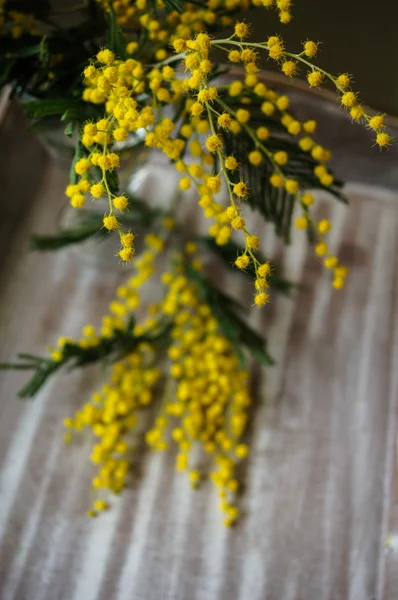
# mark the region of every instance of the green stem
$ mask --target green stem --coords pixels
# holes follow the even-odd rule
[[[284,52],[284,55],[293,58],[310,67],[311,69],[319,71],[329,79],[341,93],[344,93],[344,91],[337,83],[336,78],[326,71],[303,58],[300,54],[296,54],[287,52]]]
[[[176,61],[183,60],[186,56],[186,52],[180,52],[182,53],[175,54],[157,63],[146,65],[147,68],[151,68],[151,69],[160,67],[165,66],[173,62],[178,62]]]
[[[217,46],[217,44],[225,44],[237,46],[239,47],[244,46],[254,47],[259,48],[263,50],[269,50],[269,48],[265,43],[243,42],[239,42],[228,39],[224,39],[222,40],[213,40],[209,43],[214,46]]]

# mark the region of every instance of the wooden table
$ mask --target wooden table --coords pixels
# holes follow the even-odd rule
[[[335,291],[302,234],[296,231],[294,244],[285,251],[267,234],[265,249],[284,264],[286,276],[304,284],[291,300],[279,297],[255,319],[266,335],[278,364],[258,377],[261,399],[250,435],[252,452],[242,474],[246,489],[242,502],[244,517],[234,529],[222,527],[214,489],[206,484],[198,491],[191,490],[184,474],[174,472],[174,456],[144,452],[140,458],[141,469],[134,483],[100,519],[88,520],[84,514],[90,501],[89,438],[64,449],[62,437],[62,419],[77,408],[102,379],[96,368],[54,378],[33,402],[16,400],[16,392],[26,379],[23,372],[0,373],[0,595],[3,600],[214,600],[393,600],[398,598],[398,508],[395,466],[398,377],[398,192],[397,146],[383,157],[372,147],[364,130],[349,126],[343,113],[323,129],[331,147],[341,147],[334,166],[351,182],[346,189],[352,203],[349,209],[321,196],[317,212],[330,215],[335,224],[330,244],[352,270],[345,293]],[[76,335],[85,322],[99,323],[121,275],[86,266],[75,253],[27,254],[26,247],[29,232],[54,230],[62,203],[66,175],[50,161],[34,137],[23,132],[24,125],[17,108],[12,106],[1,126],[0,317],[1,338],[0,360],[10,360],[18,351],[41,352],[61,334]],[[332,110],[326,99],[320,108],[301,95],[296,109],[303,115]]]

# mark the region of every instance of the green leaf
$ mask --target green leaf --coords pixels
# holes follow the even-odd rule
[[[213,238],[209,236],[198,236],[197,241],[205,245],[213,252],[229,267],[236,273],[241,273],[247,276],[252,280],[255,275],[255,269],[251,262],[246,271],[241,271],[236,268],[234,264],[237,257],[243,253],[243,248],[235,244],[231,241],[221,246],[217,244]],[[283,294],[288,296],[291,292],[293,290],[300,286],[283,278],[279,275],[279,269],[274,265],[272,265],[272,270],[269,279],[270,287]],[[269,261],[259,252],[257,252],[257,258],[262,264]]]
[[[187,2],[183,0],[164,0],[165,7],[168,12],[176,11],[179,13],[183,12],[184,6]],[[149,0],[152,10],[156,13],[158,8],[156,2],[156,0]],[[193,3],[198,4],[195,1],[191,3]]]
[[[44,100],[36,100],[22,103],[22,107],[29,118],[40,118],[50,116],[61,115],[66,111],[74,107],[80,107],[80,101],[66,98],[51,98]]]
[[[9,76],[17,62],[17,58],[7,58],[7,59],[3,61],[3,65],[1,70],[0,73],[0,84],[4,85],[4,84],[8,82],[10,78]]]
[[[0,370],[30,370],[34,369],[34,365],[31,364],[33,363],[22,364],[24,363],[0,363]]]
[[[259,363],[265,366],[273,366],[276,364],[275,361],[268,353],[265,349],[256,347],[257,346],[252,346],[250,351],[254,359]]]
[[[42,44],[40,43],[38,44],[23,47],[18,49],[16,52],[19,58],[25,58],[37,55],[41,56],[41,55],[43,51]]]
[[[126,41],[122,30],[118,24],[117,19],[112,3],[108,1],[109,12],[107,13],[108,29],[108,36],[107,47],[115,53],[117,57],[123,60],[127,59],[126,46]]]
[[[43,68],[47,68],[49,66],[50,58],[50,54],[47,42],[47,36],[43,36],[40,45],[41,50],[40,51],[40,61]]]
[[[29,250],[34,251],[54,251],[59,250],[74,244],[81,243],[92,237],[97,237],[99,241],[105,239],[108,234],[107,230],[103,228],[103,212],[89,211],[83,218],[80,224],[75,227],[62,229],[58,230],[55,234],[45,235],[31,235],[29,243]],[[143,200],[133,197],[129,197],[129,210],[118,217],[120,222],[124,225],[129,226],[139,225],[146,227],[153,226],[156,221],[163,216],[163,212],[159,209],[153,209],[146,204]]]
[[[149,33],[148,29],[144,28],[142,28],[140,32],[138,43],[139,43],[139,46],[137,50],[134,55],[135,57],[140,58],[146,54],[148,46],[150,42],[149,37]]]
[[[220,132],[224,139],[225,153],[234,155],[240,165],[239,175],[249,182],[250,188],[250,194],[247,200],[252,209],[259,211],[266,220],[274,224],[277,235],[283,238],[286,243],[290,242],[293,209],[296,201],[295,196],[290,195],[284,188],[277,189],[271,185],[269,180],[274,171],[274,166],[271,160],[265,156],[260,167],[253,166],[248,159],[249,154],[255,147],[255,143],[244,127],[238,135],[232,135],[225,131]],[[288,134],[278,118],[273,116],[267,117],[261,111],[261,100],[252,93],[251,98],[250,111],[251,115],[250,126],[253,130],[260,126],[266,126],[271,134],[269,138],[261,143],[270,154],[278,150],[283,150],[287,152],[289,157],[288,163],[280,168],[286,178],[293,178],[299,182],[301,189],[319,189],[327,191],[337,199],[343,202],[347,202],[345,195],[341,192],[342,182],[336,179],[331,187],[325,187],[314,174],[314,167],[320,164],[310,154],[301,149],[296,138]],[[221,86],[220,103],[226,110],[229,106],[233,111],[242,106],[242,97],[229,97],[225,87]]]
[[[63,229],[52,235],[32,235],[29,242],[29,250],[34,251],[53,251],[61,249],[73,244],[80,243],[91,237],[102,235],[102,217],[99,217],[97,221],[93,221],[86,225],[84,225],[71,229]]]
[[[230,72],[230,68],[228,67],[223,68],[220,64],[216,64],[210,74],[208,75],[209,81],[213,81],[213,80],[221,77],[226,74]]]
[[[76,142],[75,147],[75,151],[73,160],[71,165],[70,172],[70,184],[72,185],[76,185],[78,181],[78,176],[76,172],[75,171],[75,166],[78,161],[84,156],[85,150],[85,149],[81,141],[80,137],[79,137]]]
[[[41,361],[41,358],[40,358],[35,355],[34,355],[27,353],[18,353],[18,355],[17,355],[19,359],[28,360],[32,362],[30,363],[36,363]]]
[[[267,365],[273,365],[274,361],[266,349],[266,341],[261,335],[256,332],[236,313],[237,309],[245,310],[236,300],[226,295],[215,287],[201,274],[190,267],[186,269],[187,275],[197,283],[199,291],[203,299],[211,308],[225,336],[233,343],[238,354],[243,360],[242,347],[246,348],[258,362]]]
[[[207,302],[216,308],[223,306],[224,307],[244,310],[244,307],[235,299],[230,296],[228,296],[213,286],[208,279],[205,278],[202,274],[191,267],[187,267],[186,270],[190,278],[198,283],[200,291],[205,298]]]
[[[32,363],[0,363],[0,369],[19,369],[34,370],[34,374],[29,381],[18,393],[19,397],[24,398],[33,397],[53,374],[67,365],[70,370],[105,360],[111,362],[120,360],[133,351],[141,343],[145,341],[153,344],[158,348],[168,344],[170,340],[171,323],[162,321],[153,332],[139,336],[133,334],[134,317],[130,316],[126,329],[115,329],[112,336],[108,338],[100,338],[98,344],[92,347],[84,348],[73,342],[65,344],[62,350],[62,359],[54,362],[51,358],[45,358],[32,356]]]
[[[75,126],[73,122],[69,122],[66,126],[64,132],[67,137],[72,137],[73,135]]]
[[[106,175],[106,179],[111,193],[117,195],[119,191],[119,177],[118,172],[116,169],[111,171],[107,171]]]
[[[128,332],[132,332],[136,323],[135,315],[133,314],[129,316],[126,327],[126,331]]]
[[[56,372],[61,364],[44,359],[42,359],[34,374],[26,385],[17,393],[20,398],[33,397],[37,393],[42,386],[51,375]]]
[[[166,9],[170,12],[175,10],[176,11],[180,13],[182,12],[183,8],[183,3],[179,0],[165,0]]]

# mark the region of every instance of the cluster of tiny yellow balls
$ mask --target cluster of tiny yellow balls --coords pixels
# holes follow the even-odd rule
[[[320,43],[309,40],[303,42],[303,49],[298,55],[287,51],[282,36],[270,36],[266,42],[258,43],[246,42],[242,41],[249,35],[249,28],[246,23],[238,22],[235,26],[235,35],[240,39],[239,43],[232,38],[214,41],[218,48],[224,46],[227,50],[230,45],[239,47],[239,51],[234,49],[229,52],[229,61],[234,62],[250,62],[250,72],[256,72],[255,62],[257,57],[257,48],[268,52],[268,56],[279,63],[282,72],[288,77],[292,77],[298,73],[300,63],[311,69],[307,74],[307,81],[311,87],[319,87],[326,79],[332,82],[335,88],[339,93],[339,98],[342,106],[348,110],[351,117],[354,121],[363,122],[376,133],[375,142],[381,149],[391,144],[391,137],[386,130],[384,115],[378,114],[373,116],[367,113],[365,108],[359,101],[358,94],[351,89],[352,77],[346,73],[335,76],[316,66],[309,60],[317,55]]]
[[[197,487],[201,479],[208,476],[217,488],[225,526],[232,525],[240,515],[235,500],[239,485],[236,475],[236,467],[248,454],[248,447],[242,440],[247,424],[251,402],[248,373],[239,366],[239,359],[230,341],[225,338],[209,306],[200,300],[196,286],[183,274],[186,261],[195,269],[201,269],[200,261],[195,256],[197,245],[191,242],[185,245],[186,258],[178,257],[173,271],[165,271],[161,277],[164,287],[164,295],[160,303],[148,305],[146,320],[134,326],[133,334],[142,335],[155,332],[165,319],[172,320],[171,343],[167,352],[168,361],[161,370],[153,364],[160,364],[160,355],[155,345],[143,341],[127,356],[115,363],[108,382],[71,418],[65,419],[65,441],[70,444],[73,432],[89,427],[97,439],[91,454],[91,461],[98,469],[92,481],[96,496],[87,515],[94,516],[109,507],[109,492],[120,493],[128,484],[131,462],[134,457],[135,432],[143,409],[154,403],[158,384],[163,377],[167,379],[163,401],[153,424],[145,433],[145,440],[152,451],[166,451],[174,441],[178,446],[176,465],[177,471],[187,471],[192,486]],[[137,273],[117,290],[118,299],[110,304],[110,315],[104,316],[102,329],[97,333],[93,325],[83,327],[83,337],[78,343],[82,348],[95,347],[102,338],[111,336],[115,330],[126,332],[129,314],[138,306],[138,290],[154,272],[154,262],[163,248],[163,240],[150,234],[146,240],[146,251],[134,262]],[[61,337],[57,349],[52,351],[52,360],[61,360],[63,349],[70,339]],[[198,450],[212,459],[213,468],[209,471],[199,467],[201,461]]]
[[[307,81],[311,87],[319,87],[327,80],[331,81],[338,92],[341,105],[348,110],[353,121],[364,122],[369,129],[373,130],[376,134],[375,142],[381,149],[391,144],[391,137],[386,130],[384,115],[380,114],[372,115],[368,114],[358,98],[358,94],[351,89],[352,81],[352,76],[346,73],[335,76],[317,67],[308,61],[317,55],[319,48],[319,42],[308,40],[303,43],[303,51],[299,54],[295,54],[285,51],[284,43],[281,37],[274,36],[268,39],[267,44],[269,51],[269,56],[275,60],[280,62],[280,67],[282,72],[290,78],[298,73],[300,62],[311,69],[307,74]]]
[[[85,84],[84,101],[105,106],[104,118],[84,124],[81,138],[86,154],[73,165],[78,181],[66,189],[73,207],[83,207],[86,195],[109,198],[109,211],[102,222],[107,230],[120,232],[120,259],[127,262],[134,256],[134,234],[123,231],[117,215],[128,208],[128,196],[112,193],[107,175],[119,166],[118,144],[124,143],[132,132],[143,131],[146,146],[164,152],[180,174],[179,189],[196,189],[199,203],[206,217],[214,220],[208,231],[219,245],[227,244],[234,233],[241,236],[245,247],[234,263],[239,270],[254,269],[254,305],[261,307],[269,301],[270,263],[259,261],[256,255],[262,240],[247,228],[244,205],[251,193],[250,182],[240,175],[238,159],[225,151],[222,134],[226,131],[236,136],[244,131],[253,143],[247,159],[255,169],[271,164],[270,184],[291,194],[303,213],[296,220],[296,228],[305,230],[311,226],[318,234],[315,252],[333,274],[333,287],[342,288],[348,271],[330,251],[325,237],[333,225],[326,218],[314,223],[310,210],[316,198],[287,172],[291,158],[284,149],[268,149],[272,134],[266,126],[255,126],[250,105],[253,97],[260,99],[261,113],[277,119],[303,152],[308,152],[315,162],[314,175],[325,189],[333,185],[333,177],[327,165],[332,155],[314,139],[316,121],[299,122],[289,110],[289,98],[274,92],[259,79],[259,50],[264,49],[289,78],[297,74],[300,62],[309,68],[307,79],[310,86],[320,86],[327,77],[337,87],[342,104],[356,121],[363,120],[376,134],[376,141],[381,148],[391,143],[382,115],[368,116],[351,87],[351,78],[345,74],[334,77],[309,62],[317,55],[319,44],[307,39],[300,54],[287,53],[281,36],[272,36],[260,45],[245,41],[251,32],[247,23],[233,20],[228,12],[257,5],[278,10],[282,24],[291,21],[291,0],[208,0],[202,9],[190,4],[183,13],[163,11],[163,1],[157,0],[157,13],[146,0],[115,0],[111,3],[121,25],[132,24],[146,30],[152,45],[150,60],[137,57],[138,41],[130,38],[125,44],[129,58],[121,60],[108,49],[102,49],[84,71]],[[174,259],[173,266],[160,277],[165,289],[161,302],[149,304],[144,321],[134,326],[133,332],[126,331],[129,316],[140,304],[139,290],[155,272],[155,261],[165,247],[165,239],[151,233],[146,236],[146,251],[134,261],[135,274],[118,290],[98,333],[91,325],[84,327],[81,348],[93,347],[119,330],[139,336],[156,332],[165,321],[172,322],[171,339],[163,369],[158,368],[160,356],[156,346],[145,341],[115,364],[109,380],[73,418],[65,420],[67,443],[73,430],[89,427],[97,439],[90,458],[98,468],[92,483],[98,494],[88,514],[93,517],[109,507],[108,492],[118,493],[127,485],[134,444],[132,434],[137,427],[142,409],[154,403],[160,380],[167,377],[163,398],[153,425],[145,433],[145,441],[153,451],[165,451],[174,441],[178,446],[176,470],[187,471],[193,488],[207,475],[199,466],[196,449],[212,458],[214,468],[209,476],[217,488],[226,526],[232,525],[240,515],[235,496],[239,486],[235,467],[250,451],[243,440],[251,404],[247,372],[241,368],[233,345],[223,334],[210,306],[201,300],[196,284],[189,279],[184,268],[202,269],[195,243],[186,244],[183,255]],[[243,65],[244,75],[228,84],[222,95],[210,76],[214,69],[211,57],[212,46],[226,50],[229,62]],[[212,39],[205,29],[216,22],[223,26],[234,25],[232,36],[226,39]],[[50,354],[54,361],[62,361],[67,338],[62,338]],[[174,51],[182,56],[184,73],[176,71],[170,60]],[[182,124],[175,122],[169,110],[179,105]],[[228,193],[228,206],[220,199],[223,188]],[[102,177],[94,178],[94,168],[100,168]],[[239,99],[239,105],[228,101]]]
[[[171,34],[186,38],[207,28],[216,23],[223,27],[230,26],[233,22],[232,14],[246,11],[252,7],[259,7],[272,8],[278,11],[281,23],[286,24],[290,22],[292,18],[291,12],[292,0],[204,0],[200,5],[192,3],[186,3],[183,10],[179,12],[175,10],[168,13],[164,19],[160,21],[157,14],[153,10],[153,4],[147,0],[96,0],[107,12],[113,9],[120,27],[133,26],[137,23],[148,32],[150,40],[154,42],[161,42],[169,38]],[[164,11],[166,7],[163,0],[156,0],[156,12]],[[166,55],[157,56],[158,60],[164,59]]]
[[[296,196],[306,215],[297,220],[297,227],[306,228],[310,221],[308,210],[314,199],[312,195],[300,190],[299,182],[284,176],[283,169],[289,161],[289,155],[284,151],[269,152],[262,142],[268,139],[270,135],[269,131],[264,127],[253,129],[250,124],[251,115],[249,102],[245,108],[240,108],[235,111],[219,98],[217,88],[207,84],[207,69],[202,68],[202,62],[208,61],[207,54],[203,55],[200,48],[190,46],[182,40],[176,39],[174,45],[177,51],[186,50],[185,67],[191,71],[190,84],[200,88],[196,100],[190,107],[192,119],[198,118],[205,111],[211,132],[205,141],[205,149],[211,154],[217,154],[223,171],[217,175],[207,176],[205,169],[207,155],[199,150],[193,154],[202,158],[202,164],[189,165],[180,160],[176,165],[178,170],[186,175],[180,180],[181,190],[189,189],[192,184],[196,185],[200,196],[199,204],[204,208],[205,216],[215,218],[217,223],[209,228],[209,232],[220,246],[228,242],[233,231],[237,230],[243,233],[245,245],[245,253],[234,262],[238,268],[245,269],[252,263],[256,272],[255,286],[257,291],[253,302],[258,306],[265,304],[268,299],[266,278],[256,273],[260,265],[255,256],[255,251],[260,245],[260,238],[247,232],[245,220],[237,203],[249,197],[249,185],[242,180],[237,183],[231,181],[228,172],[233,172],[239,167],[235,158],[224,154],[222,140],[216,129],[225,129],[237,135],[243,129],[249,133],[254,145],[248,156],[250,163],[259,168],[265,159],[273,165],[274,171],[270,178],[271,185],[278,188],[283,186],[289,194]],[[242,62],[248,74],[244,81],[236,80],[229,85],[229,95],[233,97],[253,93],[264,100],[260,108],[266,116],[279,115],[282,124],[290,134],[296,136],[303,132],[304,136],[299,139],[298,144],[301,149],[310,153],[319,164],[314,168],[314,173],[324,187],[333,185],[333,177],[328,171],[326,163],[330,158],[331,154],[309,136],[315,131],[316,125],[315,121],[299,122],[288,112],[289,102],[287,96],[280,96],[274,91],[269,89],[257,77],[256,55],[250,48],[229,51],[229,59],[233,62]],[[230,199],[230,206],[225,209],[216,202],[213,196],[221,190],[222,178],[227,187]],[[238,22],[235,26],[234,36],[229,41],[234,37],[243,38],[249,33],[246,23]],[[334,287],[341,286],[342,279],[334,279]],[[326,257],[324,266],[328,266],[331,261]]]
[[[344,74],[335,78],[308,61],[317,55],[319,44],[310,40],[304,41],[302,53],[295,55],[287,52],[281,36],[272,36],[260,44],[245,41],[249,34],[249,26],[243,21],[235,22],[233,35],[226,39],[213,39],[202,30],[210,21],[189,8],[185,15],[164,14],[164,21],[157,21],[149,5],[143,0],[132,7],[125,3],[118,4],[116,8],[130,11],[127,18],[137,19],[141,27],[147,28],[153,40],[165,48],[168,44],[167,32],[174,31],[172,42],[175,51],[184,57],[186,75],[182,78],[165,58],[149,68],[142,59],[134,58],[138,43],[131,40],[126,46],[132,57],[121,61],[108,49],[101,50],[84,72],[86,87],[82,97],[88,102],[105,105],[106,116],[96,122],[86,123],[81,139],[88,153],[75,164],[75,173],[82,178],[66,190],[74,207],[83,207],[86,193],[90,192],[93,198],[108,196],[110,210],[104,217],[104,227],[110,231],[118,230],[121,243],[119,257],[128,263],[134,255],[134,233],[123,231],[117,215],[128,208],[128,197],[110,192],[107,174],[120,164],[116,146],[139,129],[145,131],[145,145],[163,151],[182,175],[179,185],[183,191],[195,186],[199,195],[199,203],[207,217],[216,219],[209,231],[219,245],[226,244],[234,231],[240,232],[244,242],[244,262],[249,259],[256,273],[255,283],[256,287],[255,304],[262,305],[268,293],[258,285],[265,279],[257,276],[258,262],[254,253],[261,243],[257,236],[248,231],[240,203],[249,197],[250,181],[236,180],[239,164],[234,156],[225,154],[221,134],[222,130],[238,135],[242,130],[253,140],[253,147],[248,154],[249,163],[260,169],[265,160],[274,168],[269,182],[276,188],[284,187],[305,210],[297,225],[302,228],[310,222],[308,197],[298,181],[285,175],[285,168],[289,161],[289,155],[283,150],[269,151],[266,141],[272,136],[267,127],[251,127],[250,94],[263,99],[261,110],[267,117],[276,116],[291,136],[299,136],[296,144],[318,162],[313,171],[323,187],[333,185],[333,177],[326,166],[331,154],[311,138],[316,125],[314,121],[300,122],[289,113],[289,99],[276,93],[258,79],[258,49],[264,48],[272,59],[280,62],[282,71],[289,76],[296,74],[300,62],[310,66],[308,81],[310,85],[320,85],[325,77],[331,79],[341,93],[341,101],[355,120],[365,119],[369,127],[377,132],[376,141],[382,147],[390,143],[390,136],[384,129],[384,115],[368,116],[350,88],[351,78]],[[217,86],[208,82],[214,66],[210,59],[212,45],[227,50],[229,61],[243,64],[246,74],[243,80],[233,81],[228,87],[228,97],[240,97],[241,106],[233,110],[225,96],[221,97]],[[185,104],[182,115],[186,119],[181,128],[162,110],[183,100]],[[252,4],[276,8],[285,23],[291,6],[290,0],[264,1]],[[240,3],[208,2],[208,10],[235,9]],[[230,202],[227,208],[214,198],[224,186],[227,190]],[[102,179],[93,181],[92,167],[100,167]],[[186,150],[199,161],[190,164],[186,159]],[[214,172],[215,159],[222,167],[219,173]],[[208,136],[202,143],[201,135]]]
[[[242,234],[246,251],[234,261],[237,268],[244,269],[252,264],[256,274],[254,304],[262,307],[269,299],[267,291],[268,285],[269,265],[260,265],[254,253],[260,247],[260,238],[247,230],[245,219],[239,206],[239,202],[246,200],[249,194],[248,185],[242,180],[233,182],[228,174],[238,170],[238,163],[234,156],[225,156],[222,139],[217,130],[222,129],[238,134],[250,118],[250,111],[243,109],[238,109],[235,114],[227,105],[221,112],[214,107],[220,104],[217,87],[208,84],[208,74],[212,68],[208,56],[210,41],[202,36],[199,43],[187,43],[179,38],[174,41],[175,50],[184,49],[186,53],[185,66],[191,72],[189,80],[193,89],[198,89],[195,101],[191,101],[188,105],[193,121],[203,116],[210,134],[205,140],[204,149],[192,147],[194,156],[201,159],[201,163],[188,164],[182,160],[177,161],[176,168],[185,175],[180,181],[180,189],[187,189],[195,184],[199,195],[199,204],[203,209],[206,217],[215,218],[216,223],[209,228],[209,232],[219,245],[225,245],[230,239],[234,230]],[[214,198],[221,190],[223,182],[227,188],[231,204],[226,208]],[[218,157],[222,172],[216,174],[207,172],[205,166],[214,164],[213,154]],[[256,160],[258,152],[254,149],[250,156],[253,163],[257,162],[257,167],[263,159]],[[264,127],[259,133],[263,140],[268,137],[268,131]],[[247,25],[238,22],[236,28],[242,33],[241,29]]]

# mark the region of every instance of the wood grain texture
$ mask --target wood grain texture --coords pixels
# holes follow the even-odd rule
[[[98,369],[56,377],[33,401],[21,402],[14,397],[24,380],[24,373],[0,373],[0,595],[3,600],[363,600],[398,598],[397,551],[385,548],[389,533],[398,533],[394,456],[397,410],[398,319],[397,194],[369,184],[349,184],[350,209],[319,196],[317,214],[329,215],[336,224],[330,237],[332,247],[352,271],[345,293],[333,291],[328,277],[300,232],[295,232],[293,245],[286,250],[277,243],[268,228],[261,232],[265,251],[283,263],[286,276],[303,284],[292,299],[274,297],[270,307],[255,315],[254,322],[266,333],[278,366],[255,374],[254,383],[259,401],[248,440],[253,450],[241,473],[246,488],[242,500],[244,517],[234,530],[223,529],[213,489],[205,484],[199,491],[191,491],[185,476],[174,472],[172,455],[161,455],[142,450],[139,475],[132,485],[100,520],[88,520],[84,515],[90,499],[89,439],[83,437],[69,448],[63,448],[61,423],[102,380]],[[9,359],[19,351],[40,352],[61,334],[76,335],[85,322],[98,323],[120,276],[86,264],[78,254],[27,255],[26,246],[28,231],[51,231],[58,218],[66,176],[53,165],[39,159],[46,176],[30,193],[30,210],[12,218],[13,235],[9,238],[4,258],[0,291],[0,360]],[[396,173],[391,166],[391,178],[384,177],[385,187],[393,187]]]

